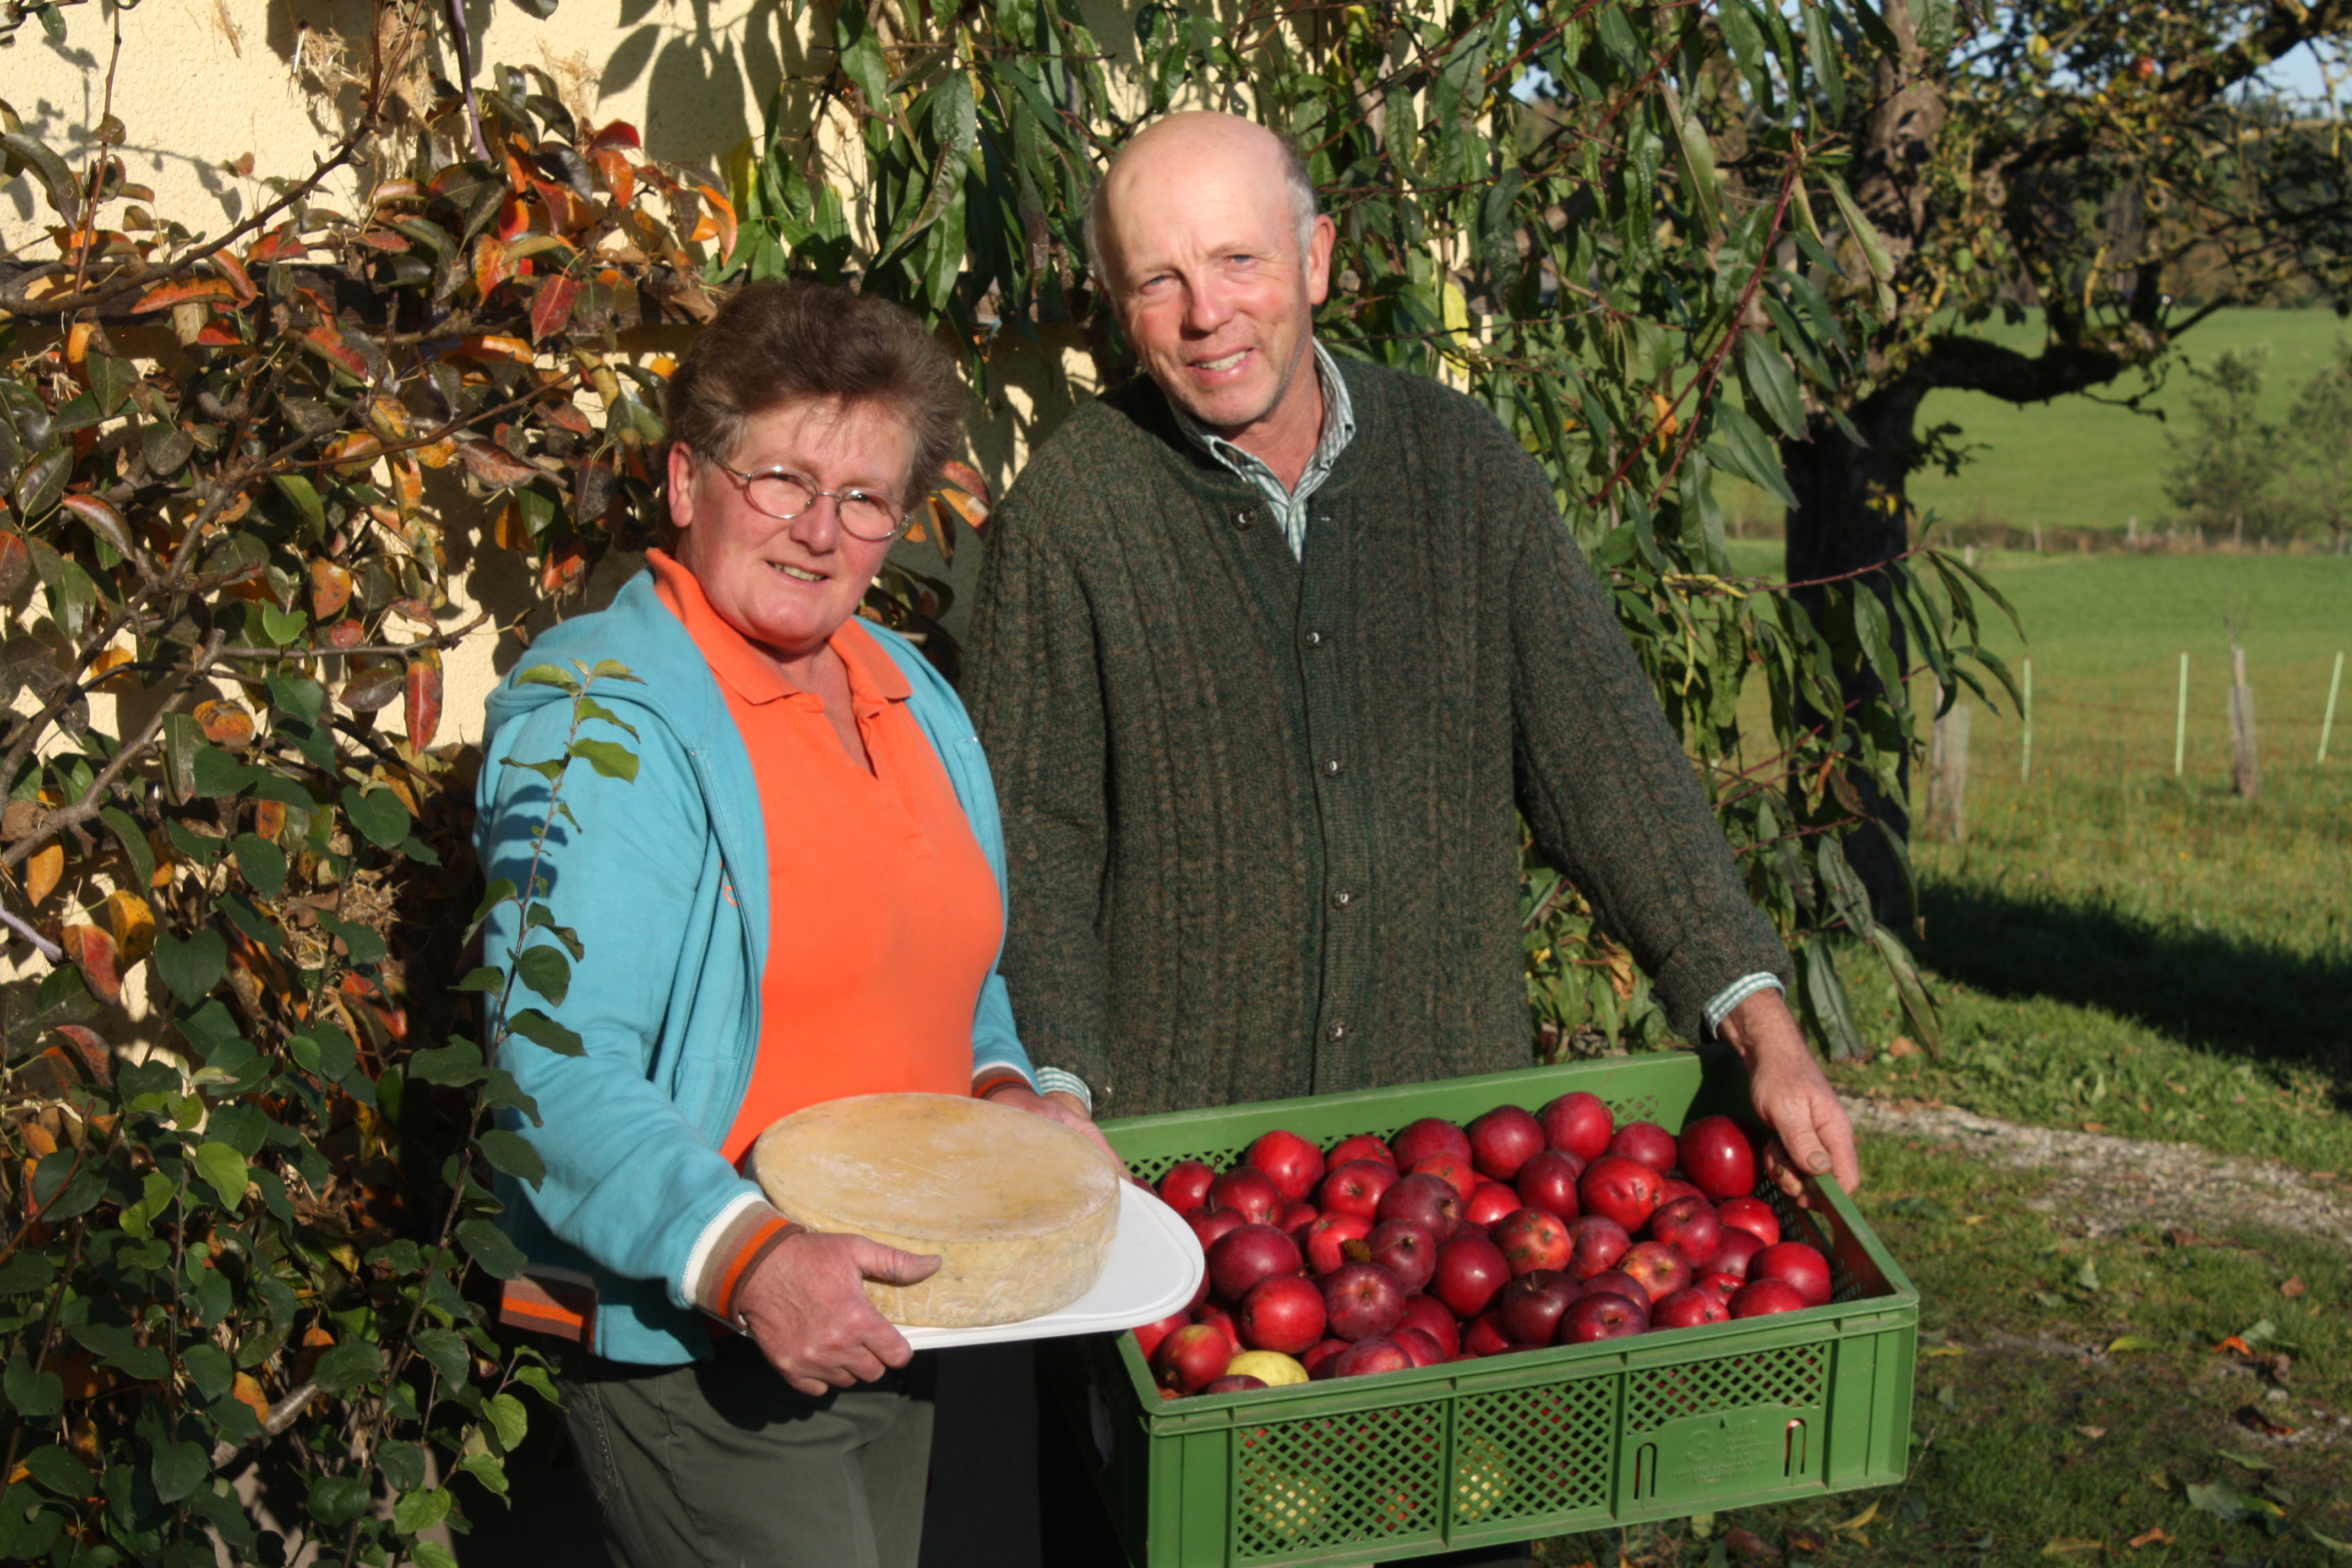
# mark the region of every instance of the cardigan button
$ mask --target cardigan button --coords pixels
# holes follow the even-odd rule
[[[1334,909],[1345,909],[1352,903],[1354,895],[1350,889],[1339,889],[1331,892],[1329,900]]]
[[[1344,1023],[1335,1022],[1327,1026],[1326,1033],[1327,1038],[1335,1043],[1343,1040],[1347,1034],[1349,1028]]]
[[[1253,527],[1255,520],[1253,510],[1247,508],[1235,510],[1233,521],[1236,529],[1246,531]]]
[[[1304,640],[1308,647],[1319,647],[1327,641],[1326,634],[1318,628],[1308,628],[1304,635]]]
[[[1344,770],[1345,765],[1340,758],[1335,756],[1326,758],[1321,764],[1321,770],[1327,777],[1338,777]]]

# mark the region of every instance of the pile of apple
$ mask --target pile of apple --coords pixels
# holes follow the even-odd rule
[[[1507,1104],[1462,1127],[1436,1117],[1413,1121],[1389,1142],[1369,1133],[1347,1137],[1327,1152],[1290,1131],[1266,1132],[1224,1173],[1188,1160],[1167,1171],[1156,1191],[1199,1235],[1208,1264],[1202,1288],[1187,1309],[1133,1332],[1165,1398],[1355,1376],[1825,1305],[1832,1294],[1830,1264],[1815,1247],[1782,1239],[1774,1210],[1755,1195],[1758,1154],[1746,1130],[1727,1116],[1704,1117],[1677,1136],[1649,1121],[1618,1126],[1602,1100],[1578,1090],[1533,1111]]]

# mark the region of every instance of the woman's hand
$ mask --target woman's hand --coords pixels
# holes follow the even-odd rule
[[[1783,1192],[1803,1203],[1808,1192],[1799,1173],[1833,1175],[1850,1194],[1860,1186],[1862,1178],[1850,1119],[1778,990],[1765,990],[1747,999],[1724,1021],[1719,1033],[1740,1057],[1748,1073],[1753,1108],[1778,1136],[1765,1151],[1765,1169]]]
[[[877,1312],[864,1293],[861,1281],[869,1279],[894,1285],[911,1285],[929,1277],[940,1266],[939,1257],[909,1254],[856,1234],[802,1231],[774,1247],[739,1289],[735,1304],[740,1328],[751,1334],[769,1361],[795,1390],[813,1397],[881,1377],[887,1368],[904,1367],[913,1352],[902,1334]]]
[[[991,1101],[1052,1120],[1069,1127],[1089,1139],[1113,1162],[1123,1178],[1129,1175],[1128,1168],[1110,1145],[1076,1096],[1060,1090],[1042,1096],[1023,1085],[1013,1083],[1002,1086],[985,1096]]]

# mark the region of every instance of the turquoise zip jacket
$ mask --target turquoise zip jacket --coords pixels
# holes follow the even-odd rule
[[[485,878],[526,885],[535,836],[548,817],[549,781],[526,764],[564,757],[572,703],[562,689],[517,679],[531,666],[622,663],[638,680],[598,679],[591,694],[636,732],[592,717],[577,738],[620,743],[639,759],[635,782],[604,777],[583,762],[569,767],[538,868],[552,923],[572,930],[583,950],[560,1004],[516,987],[512,1006],[537,1005],[582,1037],[585,1054],[569,1058],[509,1036],[497,1061],[535,1103],[536,1116],[507,1113],[506,1124],[530,1141],[547,1168],[537,1187],[502,1180],[502,1226],[535,1267],[583,1274],[597,1289],[593,1349],[608,1360],[662,1366],[708,1357],[709,1335],[686,1290],[722,1216],[760,1191],[717,1152],[746,1094],[761,1033],[761,981],[771,926],[767,848],[752,765],[718,683],[685,626],[657,600],[650,573],[629,582],[609,609],[569,621],[541,637],[488,700],[476,837]],[[982,751],[959,698],[909,642],[868,623],[913,687],[909,708],[938,752],[1003,894],[1005,852],[995,794]],[[992,969],[981,992],[973,1026],[975,1070],[1005,1066],[1035,1081],[1013,1024],[1003,982]],[[486,964],[508,966],[520,936],[514,905],[504,903],[486,925]]]

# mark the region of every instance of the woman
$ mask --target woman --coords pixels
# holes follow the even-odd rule
[[[1066,1082],[1040,1096],[993,969],[1004,923],[1003,841],[986,765],[960,702],[908,644],[854,616],[884,556],[961,438],[965,394],[944,351],[896,306],[812,285],[760,285],[740,294],[701,334],[669,385],[668,500],[677,542],[605,609],[539,638],[525,665],[618,662],[635,678],[593,684],[604,710],[580,725],[565,692],[510,677],[489,700],[478,834],[487,875],[525,885],[550,795],[538,763],[581,738],[618,742],[639,758],[634,783],[572,767],[537,867],[554,926],[571,928],[585,952],[552,1014],[585,1041],[569,1058],[512,1037],[500,1056],[538,1112],[513,1121],[548,1166],[543,1181],[509,1192],[504,1221],[533,1267],[508,1293],[506,1320],[576,1339],[562,1361],[566,1412],[618,1563],[914,1563],[929,1445],[929,1367],[865,1300],[862,1279],[911,1284],[938,1265],[853,1235],[807,1233],[784,1222],[740,1168],[760,1131],[798,1107],[849,1094],[906,1090],[982,1094],[1097,1133]],[[488,926],[490,963],[507,962],[521,935],[507,904]]]

